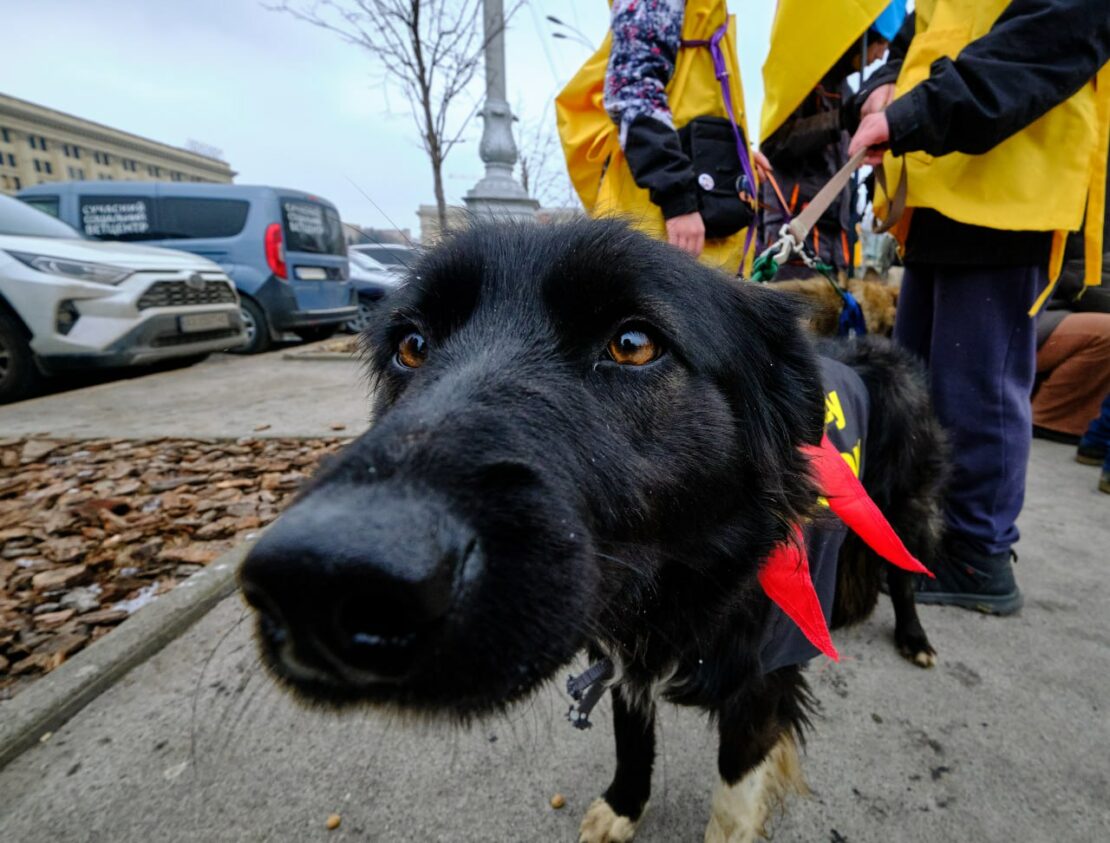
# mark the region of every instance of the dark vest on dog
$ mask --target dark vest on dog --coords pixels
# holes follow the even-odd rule
[[[822,357],[820,361],[826,401],[825,429],[830,439],[859,477],[862,472],[869,407],[869,397],[863,382],[847,365]],[[805,525],[804,532],[811,576],[827,622],[830,628],[837,576],[837,562],[839,551],[848,529],[832,512],[827,509]],[[764,632],[760,654],[763,672],[768,673],[781,668],[806,662],[819,653],[790,618],[776,605],[772,604]]]

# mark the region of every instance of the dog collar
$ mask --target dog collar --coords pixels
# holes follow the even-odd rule
[[[907,549],[826,434],[819,446],[803,446],[802,451],[809,458],[816,485],[834,513],[878,555],[895,566],[911,572],[933,576]],[[814,586],[800,526],[795,526],[791,537],[772,552],[759,571],[759,581],[766,594],[793,621],[816,648],[834,661],[839,661],[839,655],[831,639],[826,619]]]

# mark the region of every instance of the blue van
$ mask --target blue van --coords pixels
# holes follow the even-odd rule
[[[189,251],[218,263],[236,284],[241,298],[241,310],[249,341],[238,350],[250,353],[264,351],[283,331],[292,331],[306,341],[325,339],[357,314],[357,295],[349,279],[345,240],[337,209],[324,199],[301,191],[265,186],[163,182],[75,181],[42,184],[17,192],[17,198],[64,221],[91,239],[139,242]]]

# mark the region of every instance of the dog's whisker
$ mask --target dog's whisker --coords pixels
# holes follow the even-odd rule
[[[198,702],[201,692],[201,687],[209,667],[213,659],[227,640],[249,617],[246,607],[242,605],[239,616],[217,640],[205,658],[197,675],[190,701],[190,739],[189,760],[194,780],[198,779],[200,775],[197,753],[197,726]]]

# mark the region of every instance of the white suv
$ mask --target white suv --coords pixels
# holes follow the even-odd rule
[[[244,344],[246,338],[235,288],[220,266],[204,258],[185,252],[113,242],[87,241],[64,223],[11,197],[0,196],[0,403],[24,397],[40,373],[48,375],[90,367],[116,367],[150,363],[176,358],[183,362]]]

